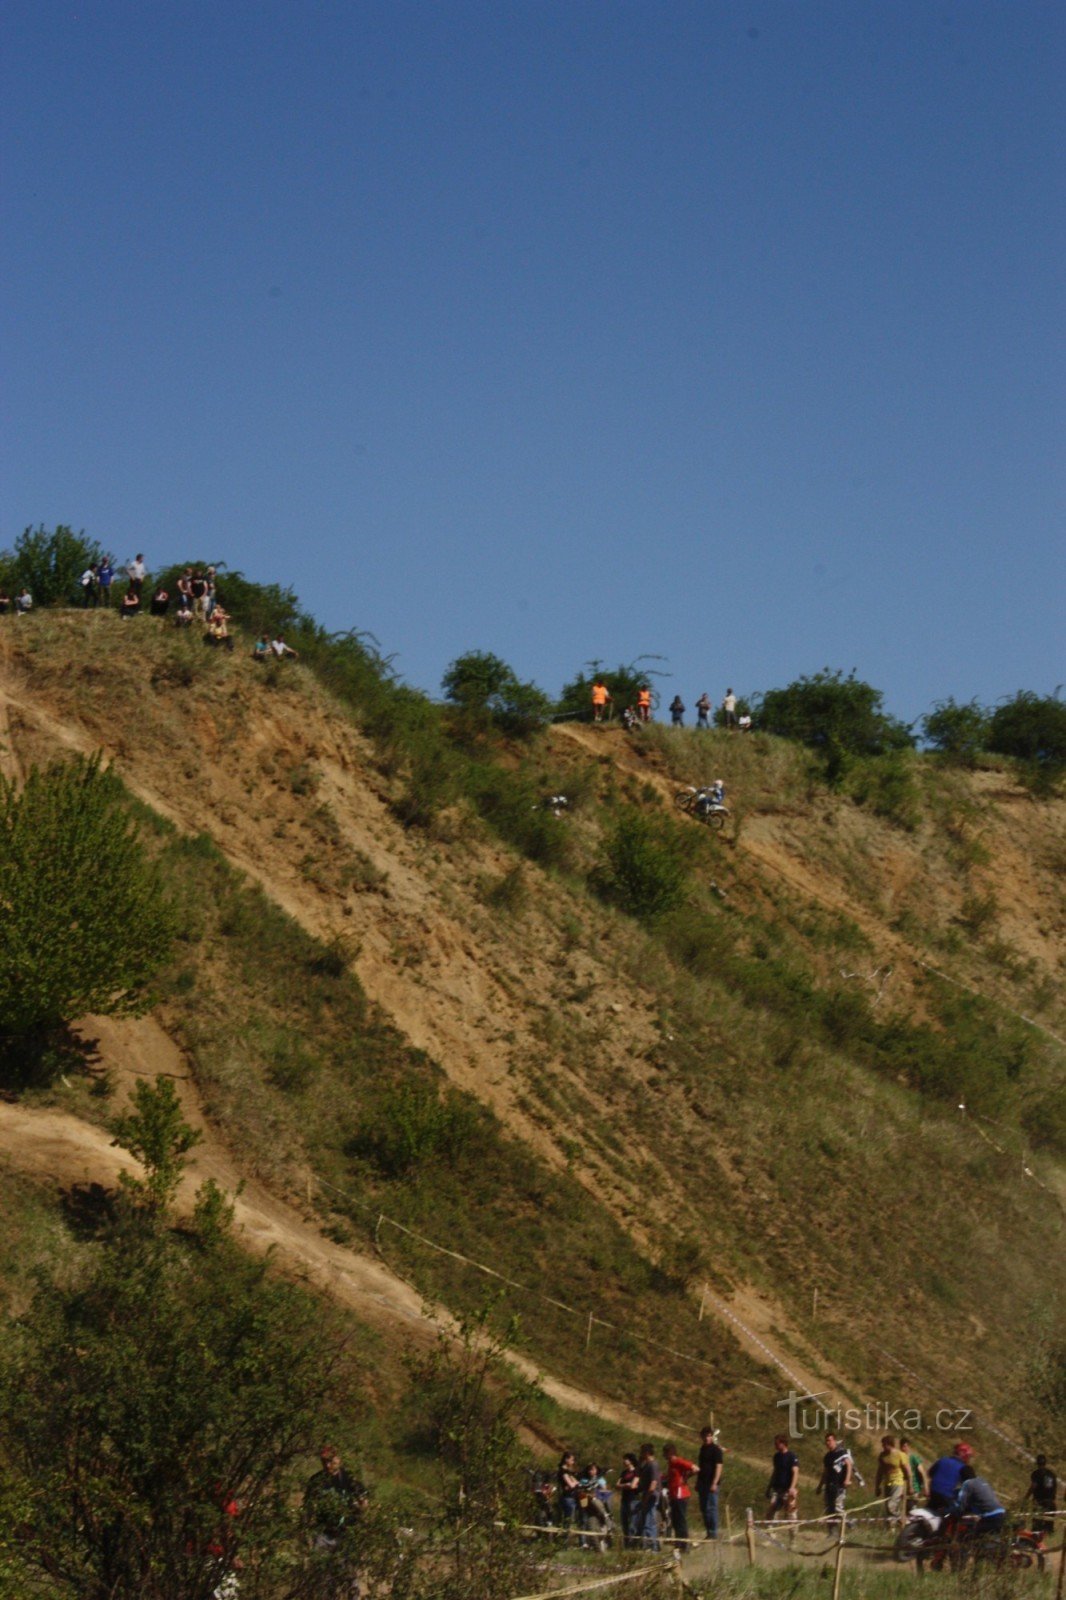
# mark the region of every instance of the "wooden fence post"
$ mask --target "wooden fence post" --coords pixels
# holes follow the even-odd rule
[[[833,1583],[832,1600],[839,1600],[839,1595],[846,1528],[846,1518],[842,1509],[841,1512]]]
[[[756,1561],[756,1546],[753,1509],[749,1507],[746,1512],[746,1537],[749,1565],[754,1566]]]
[[[1056,1592],[1056,1600],[1063,1600],[1064,1590],[1064,1578],[1066,1578],[1066,1523],[1064,1523]]]

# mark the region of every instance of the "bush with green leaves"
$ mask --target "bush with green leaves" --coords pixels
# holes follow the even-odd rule
[[[990,714],[974,700],[961,704],[950,698],[935,704],[933,710],[922,719],[922,732],[925,739],[933,748],[957,763],[967,766],[973,765],[978,755],[987,748],[990,729]]]
[[[80,576],[89,566],[102,560],[103,552],[99,544],[66,525],[60,525],[50,532],[42,524],[35,529],[27,527],[15,542],[13,550],[4,552],[0,559],[4,581],[14,590],[28,589],[36,606],[71,603],[80,596]]]
[[[811,676],[798,679],[784,688],[765,692],[758,703],[759,729],[806,744],[825,756],[827,776],[833,781],[840,780],[853,757],[881,755],[889,751],[910,748],[915,743],[908,727],[883,710],[883,692],[857,678],[853,670],[847,677],[827,667]]]
[[[608,832],[604,840],[601,858],[591,876],[592,886],[602,897],[643,922],[655,922],[680,905],[684,898],[688,876],[684,849],[675,827],[666,819],[648,817],[636,810],[627,810]]]
[[[148,853],[120,781],[94,756],[32,769],[21,791],[11,780],[0,780],[0,1038],[13,1053],[21,1043],[46,1042],[76,1018],[88,1013],[131,1015],[148,1009],[150,981],[168,954],[175,926],[163,877]]]
[[[0,1507],[17,1537],[1,1551],[12,1593],[94,1600],[210,1600],[229,1574],[241,1570],[240,1595],[310,1600],[342,1590],[361,1555],[354,1541],[317,1553],[303,1533],[300,1488],[327,1417],[335,1417],[342,1377],[343,1340],[312,1298],[239,1252],[229,1234],[229,1216],[218,1191],[204,1186],[191,1224],[178,1232],[167,1210],[128,1190],[126,1202],[101,1209],[94,1239],[62,1276],[41,1286],[29,1308],[14,1323],[0,1353]],[[178,1169],[192,1130],[173,1117],[162,1080],[144,1089],[121,1134],[124,1146],[153,1152],[161,1168]]]
[[[507,663],[489,652],[471,651],[451,662],[443,677],[442,686],[446,700],[455,708],[468,729],[474,731],[488,725],[517,737],[528,737],[548,720],[552,707],[549,697],[533,684],[522,682]]]
[[[1033,776],[1037,789],[1053,789],[1066,771],[1066,703],[1058,695],[1040,696],[1031,691],[1021,691],[996,708],[991,717],[988,746],[991,751],[1012,756],[1024,764]]]

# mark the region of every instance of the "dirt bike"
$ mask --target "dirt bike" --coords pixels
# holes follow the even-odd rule
[[[708,791],[694,786],[687,786],[675,793],[674,802],[679,809],[704,823],[714,831],[721,831],[730,815],[728,808],[723,804],[711,800]]]
[[[1044,1569],[1046,1550],[1040,1532],[1003,1526],[986,1531],[979,1530],[979,1519],[943,1517],[919,1506],[912,1511],[908,1521],[898,1535],[894,1549],[895,1558],[899,1561],[915,1560],[919,1571],[931,1565],[935,1570],[945,1565],[956,1571],[970,1561],[991,1561],[1014,1568]]]

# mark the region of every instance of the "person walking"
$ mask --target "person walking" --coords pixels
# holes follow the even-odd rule
[[[887,1498],[886,1513],[889,1518],[898,1518],[903,1511],[910,1474],[910,1464],[908,1458],[900,1449],[893,1435],[884,1435],[881,1441],[882,1449],[878,1459],[878,1466],[875,1484],[875,1496]]]
[[[723,1466],[723,1452],[711,1427],[707,1426],[701,1430],[701,1444],[697,1461],[697,1493],[707,1539],[716,1539],[718,1534],[718,1499]]]
[[[825,1513],[827,1517],[840,1517],[844,1515],[846,1493],[851,1484],[853,1472],[853,1461],[849,1449],[831,1433],[825,1435],[826,1450],[823,1460],[822,1472],[817,1488],[824,1493]]]
[[[786,1520],[795,1523],[798,1517],[798,1491],[799,1461],[795,1453],[789,1448],[788,1441],[784,1435],[775,1436],[771,1475],[767,1491],[769,1505],[769,1521],[774,1521],[780,1512]]]
[[[697,729],[709,729],[709,718],[713,703],[705,690],[696,702],[695,707],[697,714]]]

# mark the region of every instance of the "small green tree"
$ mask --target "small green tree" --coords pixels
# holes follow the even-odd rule
[[[827,667],[808,677],[800,678],[782,689],[768,690],[758,703],[757,716],[761,730],[802,742],[824,755],[827,775],[832,783],[841,780],[852,757],[884,754],[888,751],[913,747],[914,740],[908,727],[883,710],[883,692],[858,679],[853,670],[847,677]]]
[[[474,651],[462,655],[450,664],[441,682],[445,697],[460,712],[468,732],[491,725],[503,732],[518,737],[526,737],[546,722],[551,714],[551,701],[535,684],[521,682],[510,666],[498,657],[488,652]]]
[[[1015,757],[1027,768],[1034,788],[1038,792],[1050,792],[1056,788],[1066,770],[1066,703],[1058,695],[1040,696],[1031,691],[1019,691],[1014,697],[998,706],[992,714],[988,742],[989,750]]]
[[[154,1086],[142,1080],[135,1087],[133,1098],[134,1110],[112,1120],[113,1143],[129,1151],[140,1160],[145,1170],[143,1180],[124,1172],[120,1176],[120,1182],[136,1203],[151,1211],[165,1212],[181,1179],[185,1156],[201,1139],[201,1134],[186,1122],[172,1081],[159,1077]]]
[[[0,1538],[0,1570],[14,1595],[47,1595],[55,1600],[211,1600],[228,1574],[240,1570],[240,1593],[252,1600],[318,1600],[347,1591],[367,1553],[357,1540],[316,1551],[303,1528],[300,1492],[308,1459],[345,1386],[344,1342],[328,1314],[299,1288],[276,1278],[235,1248],[219,1191],[204,1186],[191,1230],[171,1228],[164,1201],[147,1229],[140,1206],[120,1208],[90,1249],[58,1280],[43,1284],[0,1348],[0,1508],[15,1539]],[[186,1135],[174,1117],[170,1086],[159,1079],[124,1127],[123,1142],[178,1180]]]
[[[68,603],[78,595],[80,575],[89,566],[102,560],[103,552],[99,544],[65,525],[60,525],[50,532],[42,524],[35,529],[27,527],[16,541],[10,556],[11,581],[19,588],[26,586],[38,606]]]
[[[674,827],[663,819],[653,819],[631,809],[623,815],[605,837],[601,857],[591,875],[592,885],[601,896],[641,921],[652,923],[677,907],[684,898],[687,875],[683,846]]]
[[[75,1018],[87,1013],[131,1015],[148,1008],[148,983],[168,953],[174,921],[160,871],[147,855],[120,781],[94,756],[33,769],[21,791],[10,781],[0,780],[0,1038],[12,1052],[20,1044],[45,1044]]]
[[[975,700],[962,704],[950,699],[935,704],[933,710],[922,719],[923,738],[935,749],[961,765],[971,766],[982,751],[986,749],[990,730],[989,713]]]

